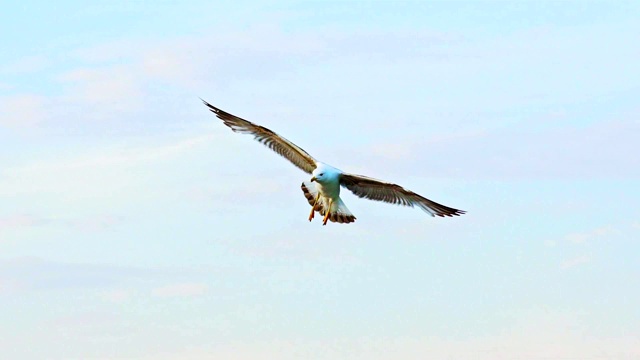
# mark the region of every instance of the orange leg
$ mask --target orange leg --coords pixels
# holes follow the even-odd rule
[[[331,211],[330,211],[332,206],[333,200],[334,199],[330,199],[329,205],[327,210],[326,208],[326,212],[323,221],[323,225],[326,225]]]
[[[316,205],[320,197],[320,196],[319,192],[316,198],[312,207],[311,212],[308,219],[310,222],[314,218],[315,208]]]

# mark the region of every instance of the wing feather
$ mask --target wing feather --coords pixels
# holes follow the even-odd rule
[[[220,119],[230,128],[235,132],[249,134],[253,135],[256,140],[287,159],[299,168],[308,173],[311,174],[316,167],[316,160],[305,151],[293,143],[277,134],[269,129],[246,120],[226,112],[216,107],[201,99],[206,106]]]
[[[342,173],[340,181],[341,185],[345,187],[359,197],[372,200],[412,207],[416,206],[429,213],[433,216],[447,217],[458,216],[465,213],[465,211],[452,208],[445,206],[425,198],[396,184],[386,182],[364,176],[345,173]]]

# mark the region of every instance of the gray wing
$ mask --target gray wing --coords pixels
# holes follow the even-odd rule
[[[359,175],[343,173],[341,176],[340,184],[345,187],[359,197],[362,198],[413,207],[416,206],[429,213],[433,216],[447,217],[458,216],[466,212],[445,206],[425,198],[396,184],[390,183],[375,179]]]
[[[253,123],[226,112],[212,105],[201,99],[206,106],[220,119],[230,128],[235,132],[249,134],[253,135],[255,139],[280,155],[286,158],[296,166],[309,174],[316,168],[316,160],[305,151],[296,145],[272,131],[262,126]]]

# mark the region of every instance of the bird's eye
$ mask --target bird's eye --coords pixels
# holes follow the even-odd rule
[[[319,176],[323,176],[324,174],[325,173],[320,173]]]

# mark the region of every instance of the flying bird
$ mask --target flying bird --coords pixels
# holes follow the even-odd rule
[[[304,195],[311,206],[311,210],[308,220],[312,220],[316,211],[323,217],[323,226],[328,221],[342,223],[352,223],[357,219],[349,210],[340,197],[340,186],[344,187],[359,197],[367,199],[412,207],[416,206],[433,216],[447,217],[458,216],[466,212],[442,205],[395,184],[360,175],[350,174],[316,160],[304,150],[288,140],[269,129],[233,115],[218,108],[201,99],[208,108],[213,113],[235,132],[253,135],[256,140],[287,159],[299,168],[312,176],[309,181],[304,181],[301,186]]]

